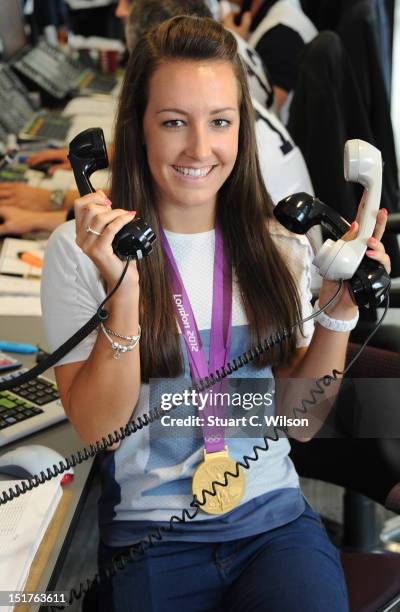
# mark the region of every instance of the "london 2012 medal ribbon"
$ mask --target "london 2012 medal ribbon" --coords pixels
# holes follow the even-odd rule
[[[230,350],[232,307],[232,269],[224,248],[221,230],[217,225],[215,232],[215,243],[212,310],[209,358],[207,363],[198,329],[191,305],[172,252],[164,232],[161,233],[163,247],[166,255],[177,320],[186,345],[187,353],[193,379],[200,379],[215,371],[228,363]],[[239,476],[223,476],[226,471],[237,474],[236,463],[229,455],[228,449],[225,445],[223,426],[214,424],[207,416],[215,414],[223,416],[224,404],[216,402],[207,402],[203,414],[204,461],[197,467],[193,476],[192,489],[201,509],[209,514],[222,514],[234,508],[243,497],[245,486],[244,471],[240,468]],[[203,489],[211,491],[211,494],[202,494]],[[224,485],[212,485],[216,480]]]

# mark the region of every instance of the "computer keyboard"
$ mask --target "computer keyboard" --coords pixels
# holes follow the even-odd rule
[[[62,116],[55,116],[50,114],[48,115],[40,115],[35,117],[23,130],[22,137],[43,140],[54,140],[63,142],[66,140],[72,121],[70,117]]]
[[[105,75],[98,75],[93,73],[89,72],[80,80],[79,87],[82,93],[86,91],[93,93],[109,94],[114,88],[116,86],[117,80],[113,77]]]
[[[14,393],[7,391],[0,392],[0,430],[13,424],[34,416],[43,412],[41,409],[36,407],[32,402],[23,399],[19,397]]]
[[[25,175],[26,171],[29,167],[25,164],[21,164],[11,163],[12,164],[7,164],[2,168],[0,170],[0,182],[27,182],[27,179]]]
[[[40,430],[66,418],[55,383],[43,377],[38,377],[21,385],[17,385],[10,390],[0,392],[0,447],[20,438]],[[27,370],[20,370],[1,377],[0,382],[15,378]]]

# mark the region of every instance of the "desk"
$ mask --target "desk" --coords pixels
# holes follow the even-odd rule
[[[68,493],[68,501],[60,528],[52,543],[52,549],[45,566],[40,569],[42,573],[35,590],[40,591],[52,590],[62,569],[62,565],[88,492],[93,474],[93,460],[90,459],[75,468],[75,475],[73,480],[65,489]],[[42,444],[54,448],[64,456],[68,456],[84,446],[71,426],[68,422],[63,422],[11,444],[7,446],[7,450],[26,444]],[[39,343],[42,348],[47,348],[41,323],[41,319],[37,317],[7,317],[0,317],[2,339],[33,343]],[[34,356],[23,356],[22,360],[25,366],[30,367],[34,364]],[[35,612],[41,608],[39,604],[30,607],[30,611]],[[47,377],[53,378],[53,370],[45,373]]]

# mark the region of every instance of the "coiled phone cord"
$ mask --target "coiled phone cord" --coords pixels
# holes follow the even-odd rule
[[[273,427],[274,435],[263,435],[264,445],[254,445],[252,449],[253,455],[246,455],[235,464],[235,471],[224,471],[223,481],[215,480],[211,482],[211,489],[202,489],[202,501],[194,495],[189,506],[193,511],[183,509],[180,516],[174,515],[170,517],[168,526],[158,526],[137,543],[129,547],[127,551],[119,552],[108,567],[103,568],[90,579],[86,579],[86,583],[81,582],[77,589],[71,588],[68,606],[86,594],[95,586],[97,587],[109,580],[119,572],[124,570],[127,564],[136,560],[149,548],[163,540],[163,533],[173,531],[175,522],[181,524],[195,519],[202,506],[207,503],[207,495],[214,496],[218,494],[217,487],[227,487],[229,478],[238,478],[241,468],[249,470],[252,464],[259,459],[260,452],[266,452],[269,448],[269,441],[276,442],[279,438],[278,429],[286,433],[288,427]],[[225,367],[206,377],[197,381],[193,388],[199,392],[206,390],[259,355],[270,350],[274,345],[291,336],[297,324],[290,331],[286,330],[281,333],[276,333],[230,362]],[[342,372],[336,369],[329,374],[317,379],[315,388],[310,391],[311,399],[301,399],[301,407],[292,409],[294,417],[299,413],[306,414],[310,408],[318,404],[318,396],[325,394],[323,389],[346,374],[357,360],[370,340],[383,322],[389,307],[389,297],[387,294],[385,309],[379,321]],[[343,281],[335,294],[323,309],[327,308],[337,297],[343,286]],[[50,606],[51,611],[63,609],[66,606]],[[302,322],[310,320],[319,314],[315,312]],[[140,428],[153,422],[149,420],[140,424]],[[149,412],[149,416],[159,410],[159,408]],[[173,405],[172,410],[177,407]]]
[[[126,554],[108,568],[95,575],[93,579],[87,579],[86,584],[81,583],[78,589],[71,589],[69,604],[81,597],[91,589],[94,584],[98,585],[113,576],[118,571],[123,570],[127,563],[144,553],[147,548],[162,540],[162,531],[172,531],[174,522],[184,523],[195,518],[201,508],[206,502],[206,495],[217,495],[216,487],[227,486],[229,477],[238,478],[241,468],[249,470],[252,462],[259,460],[259,451],[266,452],[269,447],[268,440],[276,442],[279,438],[278,428],[273,427],[274,436],[267,435],[263,436],[264,446],[253,445],[253,456],[245,455],[241,461],[236,462],[235,472],[228,471],[224,472],[223,481],[212,481],[210,490],[206,489],[202,490],[202,500],[197,499],[195,495],[189,505],[194,511],[183,510],[181,516],[171,516],[168,527],[160,526],[143,540],[131,547]],[[94,456],[99,452],[120,441],[160,418],[164,413],[163,409],[159,406],[117,430],[86,448],[59,462],[59,464],[47,469],[47,473],[42,472],[0,494],[0,506],[49,480],[58,476],[68,469]],[[197,380],[188,391],[202,392],[236,371],[276,345],[291,337],[298,326],[316,317],[322,311],[328,308],[337,298],[343,287],[342,280],[333,297],[318,311],[301,321],[294,324],[290,329],[277,332],[269,337],[205,378]],[[325,375],[316,381],[316,387],[310,391],[311,399],[301,399],[301,408],[293,408],[293,415],[307,413],[308,407],[314,406],[318,400],[318,395],[324,394],[324,388],[348,372],[383,321],[389,307],[389,296],[387,295],[385,311],[379,321],[343,372],[334,369],[331,374]],[[101,304],[97,312],[85,328],[102,312],[103,307],[120,285],[128,268],[129,260],[116,286]],[[50,610],[63,609],[63,606],[52,606]],[[287,427],[278,427],[281,431],[287,432]]]
[[[166,412],[159,406],[138,417],[106,436],[103,436],[101,440],[82,449],[55,464],[45,472],[41,471],[39,475],[35,475],[18,483],[6,491],[0,492],[0,506],[7,503],[38,486],[60,475],[70,468],[80,464],[116,443],[120,442],[144,427],[161,418]],[[231,361],[205,378],[195,380],[192,386],[187,389],[189,393],[193,391],[200,392],[204,391],[255,359],[257,357],[291,336],[300,325],[316,317],[323,310],[329,307],[337,298],[343,286],[343,281],[341,281],[337,290],[331,299],[318,311],[291,326],[289,330],[277,332]],[[101,311],[105,303],[117,289],[123,278],[123,274],[117,285],[107,298],[103,301],[98,310]],[[80,330],[53,354],[52,357],[81,332]],[[18,385],[20,380],[37,369],[33,368],[18,378]],[[95,319],[96,315],[85,325],[85,329]],[[15,387],[17,382],[9,381]],[[174,410],[177,406],[173,406],[170,410]]]

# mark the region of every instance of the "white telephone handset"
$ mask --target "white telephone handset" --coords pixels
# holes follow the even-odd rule
[[[382,186],[382,161],[380,151],[369,143],[358,139],[346,141],[344,152],[344,175],[346,180],[361,183],[365,189],[363,206],[359,223],[359,231],[356,239],[347,242],[341,239],[336,241],[330,239],[326,240],[315,257],[313,262],[323,277],[329,280],[344,280],[352,278],[359,265],[366,251],[368,238],[372,236],[380,203]]]

